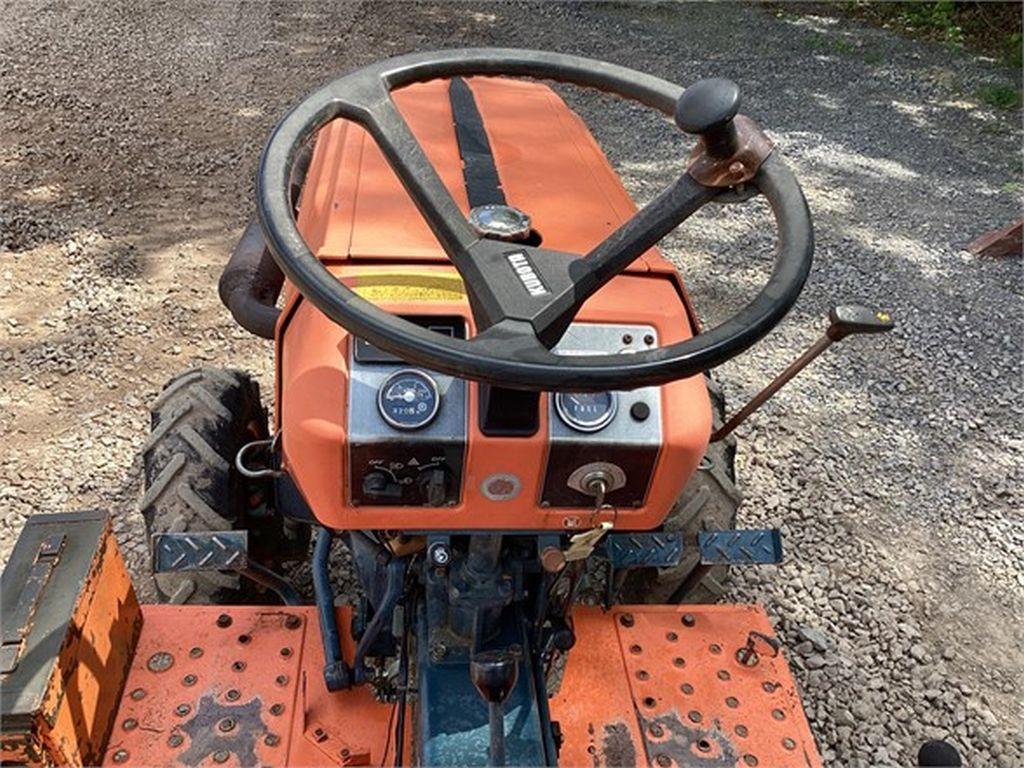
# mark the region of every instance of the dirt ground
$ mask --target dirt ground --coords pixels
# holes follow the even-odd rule
[[[860,300],[893,309],[901,329],[879,344],[858,340],[819,363],[740,432],[740,475],[746,494],[742,524],[783,526],[789,563],[777,570],[741,575],[732,597],[765,602],[787,641],[826,762],[838,765],[906,765],[926,737],[950,738],[975,765],[1018,766],[1024,759],[1024,627],[1024,552],[1021,366],[1024,311],[1020,260],[984,261],[962,250],[971,238],[1020,214],[1020,113],[991,110],[971,95],[985,82],[1020,79],[994,62],[903,39],[848,19],[804,15],[798,6],[586,4],[582,5],[222,2],[176,4],[15,0],[0,4],[0,558],[5,561],[26,515],[97,507],[110,510],[135,572],[145,576],[138,451],[148,430],[148,405],[171,376],[193,365],[232,366],[254,371],[268,393],[272,383],[272,349],[235,326],[217,298],[216,283],[228,253],[252,212],[252,181],[259,150],[278,116],[307,91],[341,71],[399,51],[481,44],[519,45],[595,55],[680,81],[721,73],[742,83],[748,112],[769,128],[804,184],[818,225],[818,263],[801,305],[763,346],[719,372],[733,406],[751,395],[819,332],[830,302]],[[666,245],[683,265],[701,313],[719,318],[765,277],[769,250],[763,209],[710,213]],[[637,199],[646,200],[678,171],[686,144],[668,125],[596,96],[570,93]],[[810,628],[826,634],[822,649],[805,639]]]

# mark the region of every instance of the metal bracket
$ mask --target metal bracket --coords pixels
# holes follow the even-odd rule
[[[17,668],[24,638],[30,627],[32,618],[44,589],[58,561],[65,542],[65,535],[55,534],[47,537],[42,541],[28,577],[21,591],[13,615],[5,616],[2,632],[2,647],[0,647],[0,673],[8,674]]]
[[[700,552],[700,561],[702,565],[743,565],[776,564],[782,561],[782,547],[781,534],[778,529],[750,529],[746,530],[705,531],[698,533],[698,544]]]
[[[153,571],[159,573],[186,571],[240,571],[248,568],[248,555],[247,530],[156,534],[152,536],[153,549]]]
[[[614,569],[649,567],[669,568],[677,566],[681,561],[684,550],[684,539],[682,532],[614,532],[608,534],[603,545],[603,553]]]

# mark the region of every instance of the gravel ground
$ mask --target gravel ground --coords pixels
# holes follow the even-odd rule
[[[1020,113],[988,110],[970,96],[984,83],[1020,81],[994,63],[796,7],[737,5],[488,5],[251,3],[156,4],[135,0],[74,4],[18,0],[0,4],[0,431],[0,557],[6,558],[25,515],[96,506],[111,509],[134,570],[143,575],[137,454],[148,425],[147,404],[174,373],[196,364],[239,366],[271,385],[271,350],[235,327],[217,301],[215,283],[227,252],[251,211],[251,181],[258,151],[276,117],[305,92],[337,72],[395,52],[469,44],[521,45],[597,55],[685,83],[706,75],[730,76],[743,86],[747,112],[769,129],[805,186],[817,223],[817,264],[799,308],[756,350],[719,371],[732,404],[740,403],[820,332],[829,303],[857,300],[893,310],[901,325],[884,340],[852,339],[817,363],[739,431],[744,525],[781,525],[786,535],[787,563],[778,569],[747,571],[737,579],[733,598],[765,602],[787,643],[826,762],[836,765],[908,765],[924,738],[949,738],[973,765],[1017,766],[1024,762],[1024,626],[1021,346],[1023,311],[1021,260],[975,259],[962,249],[974,236],[1020,215]],[[749,296],[766,274],[770,248],[763,205],[704,213],[667,243],[684,268],[699,309],[712,321]],[[670,127],[641,111],[592,94],[569,93],[638,199],[645,200],[678,171],[686,144]]]

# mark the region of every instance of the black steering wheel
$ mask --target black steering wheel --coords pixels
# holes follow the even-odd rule
[[[697,374],[740,354],[770,331],[796,302],[808,274],[814,247],[810,214],[796,180],[752,122],[738,114],[739,90],[730,80],[704,80],[685,90],[662,79],[596,60],[539,51],[508,49],[463,49],[398,56],[352,72],[319,89],[287,114],[275,129],[262,155],[257,180],[258,209],[268,247],[283,271],[301,293],[336,324],[413,364],[502,387],[544,391],[624,389],[659,384]],[[584,256],[480,237],[460,210],[392,100],[390,91],[412,83],[467,75],[520,76],[593,87],[673,115],[682,130],[701,136],[686,173]],[[383,152],[463,280],[478,332],[472,339],[457,339],[435,333],[380,309],[339,282],[310,251],[296,227],[290,192],[291,170],[304,144],[324,125],[339,117],[365,127]],[[763,193],[772,208],[778,231],[776,262],[768,283],[748,305],[723,323],[688,340],[626,356],[615,354],[559,356],[551,351],[587,298],[711,199],[742,200],[735,187]],[[523,265],[533,272],[528,280],[521,279]]]

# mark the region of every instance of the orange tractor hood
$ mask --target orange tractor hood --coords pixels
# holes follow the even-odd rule
[[[584,255],[637,209],[581,119],[550,88],[538,83],[476,76],[467,80],[483,119],[507,203],[528,213],[546,248]],[[339,119],[321,131],[307,180],[298,224],[311,250],[325,261],[355,260],[446,261],[446,256],[376,145],[363,128]],[[459,206],[467,213],[469,209],[446,81],[431,81],[395,91],[394,100]],[[673,269],[652,249],[630,268],[635,271]]]

